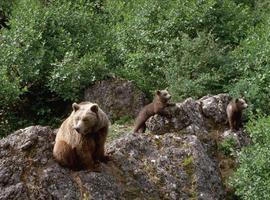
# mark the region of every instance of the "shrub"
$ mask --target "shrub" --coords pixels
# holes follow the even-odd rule
[[[6,21],[4,20],[2,20],[8,18],[11,13],[14,3],[15,0],[1,0],[0,3],[0,18],[3,18],[0,20],[0,29],[2,24],[1,23],[2,22]]]
[[[54,115],[55,105],[61,102],[79,100],[85,87],[108,76],[115,75],[134,81],[143,90],[150,94],[158,88],[169,87],[175,98],[179,100],[188,96],[199,97],[208,93],[214,93],[230,91],[235,94],[239,94],[247,82],[254,83],[251,76],[241,73],[246,68],[237,64],[237,56],[242,56],[242,64],[246,58],[240,53],[246,44],[240,42],[246,38],[250,28],[259,23],[264,16],[258,10],[264,1],[260,1],[259,6],[251,1],[242,0],[172,1],[143,0],[133,1],[117,0],[113,1],[101,0],[62,0],[56,1],[34,0],[16,0],[10,1],[4,0],[0,5],[5,9],[9,19],[10,30],[0,29],[0,55],[5,55],[0,57],[0,79],[2,86],[0,90],[0,102],[4,106],[10,106],[10,111],[5,116],[11,115],[10,120],[17,116],[23,121],[30,116],[29,123],[46,123],[49,115]],[[261,84],[253,84],[253,94],[260,94],[260,103],[254,105],[261,107],[265,104],[269,96],[262,88],[267,86],[268,75],[266,70],[256,77],[256,81],[263,80]],[[239,44],[243,45],[231,57],[227,54]],[[248,98],[253,101],[257,98]],[[227,87],[229,81],[231,85]]]
[[[257,110],[269,114],[270,112],[270,101],[269,103],[270,95],[270,61],[269,57],[270,49],[270,30],[269,26],[270,20],[270,15],[265,19],[265,22],[257,26],[256,29],[252,29],[249,37],[242,41],[240,46],[233,51],[232,56],[234,61],[233,63],[233,67],[235,75],[235,78],[231,79],[228,87],[231,92],[234,96],[239,96],[241,95],[245,97],[250,105],[249,110],[253,112]]]
[[[270,117],[262,117],[257,120],[252,120],[247,124],[247,129],[253,140],[254,144],[245,148],[241,151],[239,159],[240,165],[230,182],[234,187],[238,196],[245,200],[255,199],[262,200],[270,198],[270,190],[269,186],[270,182],[270,172],[269,174],[270,159],[269,155],[270,149]]]
[[[182,39],[178,39],[173,42],[172,48],[167,51],[168,52],[173,51],[175,56],[171,56],[169,59],[168,66],[164,70],[166,75],[166,79],[173,93],[174,98],[179,100],[188,97],[199,97],[206,94],[213,93],[217,93],[221,91],[223,87],[222,83],[226,80],[221,72],[222,68],[225,64],[225,57],[224,51],[214,40],[213,35],[204,33],[199,33],[198,37],[193,39],[186,35],[182,35]]]
[[[226,138],[219,144],[218,145],[218,150],[223,152],[224,154],[224,155],[228,156],[232,156],[235,151],[235,146],[236,148],[237,143],[236,139],[231,136],[231,137]]]
[[[56,92],[59,95],[66,100],[77,100],[80,95],[81,91],[87,86],[97,80],[104,79],[109,72],[106,67],[103,55],[101,53],[91,54],[85,54],[82,58],[78,59],[77,55],[72,52],[67,52],[64,58],[61,62],[54,63],[54,68],[52,72],[50,77],[51,79],[48,85],[52,91]]]
[[[1,71],[10,79],[14,77],[18,79],[19,83],[16,88],[22,91],[23,88],[28,88],[34,85],[48,85],[50,90],[56,93],[66,99],[72,99],[79,94],[77,90],[73,96],[69,93],[74,92],[73,88],[80,89],[85,85],[95,81],[104,72],[103,68],[106,67],[105,59],[102,53],[102,37],[106,38],[106,33],[100,20],[95,14],[91,3],[85,4],[80,1],[70,2],[72,1],[64,1],[52,2],[45,6],[38,1],[32,0],[22,0],[17,3],[14,9],[10,20],[11,30],[6,30],[1,33],[2,40],[0,53],[5,56],[1,57],[1,66],[6,69]],[[74,77],[79,77],[76,81],[72,81],[65,82],[57,77],[70,78],[71,71],[74,71]],[[89,79],[80,79],[80,75],[84,77],[88,75]],[[72,91],[64,95],[68,88]],[[97,76],[96,72],[100,73]]]
[[[0,94],[1,112],[7,112],[3,114],[10,125],[14,128],[20,127],[19,124],[28,125],[34,122],[44,124],[48,123],[52,124],[51,120],[48,121],[48,115],[56,114],[55,118],[59,117],[59,113],[54,113],[55,108],[49,106],[57,104],[60,101],[79,99],[84,87],[92,83],[97,80],[102,79],[107,76],[108,70],[107,58],[112,54],[106,52],[107,42],[106,13],[97,13],[96,2],[88,1],[72,1],[68,0],[54,1],[20,0],[15,3],[9,20],[10,30],[6,29],[0,29],[0,54],[5,56],[0,56],[0,79],[1,83]],[[19,121],[24,123],[16,123],[16,115]],[[11,108],[7,111],[5,107]],[[54,117],[52,121],[57,121]],[[3,128],[5,132],[8,129]],[[54,104],[50,102],[57,102]]]
[[[112,14],[115,24],[113,31],[117,42],[114,47],[119,53],[119,58],[124,67],[119,67],[116,73],[128,79],[133,79],[143,90],[152,92],[155,89],[170,86],[173,93],[177,100],[189,96],[197,97],[209,93],[216,93],[222,91],[231,75],[230,70],[225,68],[230,68],[230,61],[227,55],[228,51],[238,45],[241,39],[245,38],[250,27],[257,23],[253,16],[249,3],[235,2],[231,0],[221,1],[162,1],[162,2],[154,0],[146,1],[142,0],[134,2],[125,2],[118,0],[107,4],[109,10],[114,10],[115,15]]]

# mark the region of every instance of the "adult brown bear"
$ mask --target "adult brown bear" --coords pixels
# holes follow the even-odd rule
[[[98,165],[98,161],[104,162],[108,161],[109,157],[105,155],[105,143],[108,131],[109,121],[107,115],[100,109],[98,105],[90,102],[83,102],[79,104],[73,102],[72,106],[73,110],[71,114],[62,124],[57,133],[54,146],[53,153],[56,160],[63,166],[68,167],[72,169],[85,169],[96,170]]]

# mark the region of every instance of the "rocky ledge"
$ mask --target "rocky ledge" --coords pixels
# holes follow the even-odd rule
[[[174,115],[171,119],[165,119],[159,116],[155,116],[148,121],[148,127],[151,131],[159,134],[162,132],[167,134],[158,135],[150,133],[138,135],[127,134],[107,145],[107,152],[113,156],[113,160],[106,164],[101,164],[101,173],[86,171],[72,171],[58,165],[51,156],[56,132],[49,127],[34,126],[19,130],[0,140],[0,199],[96,199],[177,199],[193,199],[210,200],[227,199],[219,169],[218,163],[209,151],[216,143],[212,139],[204,140],[216,131],[222,135],[225,129],[215,128],[221,126],[226,117],[223,110],[230,98],[228,95],[223,94],[215,96],[209,96],[197,101],[188,99],[175,107],[169,108]]]
[[[167,107],[166,112],[173,117],[169,119],[156,114],[147,121],[147,127],[152,133],[159,134],[170,132],[184,131],[188,133],[198,135],[205,134],[209,133],[209,131],[217,126],[226,124],[227,119],[226,112],[226,108],[228,104],[232,98],[227,94],[221,94],[213,96],[206,96],[198,100],[195,100],[191,98],[186,99],[183,103],[178,103],[174,106]]]

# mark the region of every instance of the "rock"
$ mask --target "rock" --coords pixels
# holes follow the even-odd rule
[[[147,127],[152,133],[157,134],[162,134],[168,132],[183,131],[188,133],[195,134],[199,136],[203,134],[207,134],[212,127],[210,126],[215,125],[218,123],[226,123],[227,118],[226,113],[226,108],[231,98],[228,94],[221,94],[213,96],[206,96],[196,101],[191,98],[186,99],[184,102],[175,104],[177,105],[166,108],[166,112],[173,117],[170,119],[157,115],[150,118],[146,123]],[[212,121],[213,123],[209,123]]]
[[[33,126],[28,128],[19,130],[12,134],[1,140],[0,141],[0,189],[1,187],[0,199],[33,199],[37,198],[44,199],[51,199],[49,195],[43,195],[42,190],[47,190],[47,188],[42,188],[40,184],[34,181],[39,180],[39,173],[42,173],[42,169],[44,168],[45,164],[40,161],[52,158],[52,148],[55,137],[55,135],[50,127]]]
[[[151,117],[147,122],[147,128],[155,134],[148,133],[138,135],[132,134],[126,135],[106,145],[107,152],[115,159],[107,164],[101,164],[101,173],[86,171],[73,171],[58,165],[53,159],[52,152],[56,131],[49,127],[33,126],[19,130],[0,140],[0,199],[82,199],[115,199],[119,200],[132,199],[180,199],[223,200],[227,196],[222,183],[222,165],[229,159],[218,160],[218,142],[230,137],[236,138],[238,148],[250,143],[250,140],[242,130],[237,132],[225,131],[226,115],[226,107],[231,98],[226,94],[211,96],[206,96],[198,100],[189,98],[182,102],[166,108],[166,112],[173,117],[169,118],[158,115]],[[92,89],[106,95],[106,92],[111,95],[116,87],[111,86],[104,90]],[[120,81],[119,88],[125,90],[123,85],[131,83]],[[107,109],[111,108],[116,102],[127,97],[121,97],[113,102]],[[231,165],[225,168],[230,171],[235,165]],[[101,88],[105,88],[105,82],[100,82]]]
[[[239,129],[241,130],[235,131],[227,130],[223,132],[222,137],[223,140],[221,141],[225,141],[224,140],[232,138],[235,142],[236,146],[234,147],[239,150],[243,147],[248,145],[251,144],[251,138],[247,135],[243,129]]]
[[[72,171],[62,167],[57,164],[52,157],[52,152],[55,136],[54,132],[50,127],[32,126],[18,131],[0,140],[0,199],[100,199],[171,199],[193,199],[212,200],[224,199],[224,191],[219,173],[215,164],[211,158],[207,155],[206,150],[200,140],[194,135],[184,136],[177,133],[170,133],[162,135],[153,135],[149,134],[133,135],[134,134],[125,135],[107,145],[107,150],[115,159],[107,164],[101,164],[101,173],[85,171]]]
[[[211,118],[213,119],[215,123],[222,123],[226,122],[227,118],[226,111],[227,106],[232,99],[228,94],[218,94],[220,95],[211,96],[207,96],[203,97],[199,100],[202,104],[202,112],[206,117]]]
[[[85,91],[84,100],[98,103],[101,108],[105,111],[111,120],[116,120],[122,117],[126,117],[127,116],[132,117],[136,117],[138,113],[143,106],[148,103],[148,101],[145,94],[137,88],[133,82],[120,79],[111,79],[107,80],[101,81],[91,86]]]

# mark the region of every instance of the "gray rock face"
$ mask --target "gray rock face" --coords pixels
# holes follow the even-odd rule
[[[105,80],[97,83],[90,87],[85,91],[84,100],[98,103],[101,108],[105,111],[111,120],[116,120],[120,118],[125,116],[136,117],[138,113],[143,106],[148,103],[148,101],[145,94],[136,87],[132,81],[128,81],[119,79],[108,79],[110,80]]]
[[[202,104],[202,112],[206,117],[211,118],[213,119],[215,123],[223,123],[227,120],[226,109],[227,106],[232,99],[228,94],[218,94],[220,95],[210,96],[206,96],[202,98],[199,100]]]
[[[175,104],[177,105],[166,108],[166,112],[173,116],[171,119],[168,119],[159,115],[156,115],[150,118],[146,123],[148,129],[153,133],[158,134],[162,134],[167,132],[184,131],[189,133],[198,135],[205,134],[213,127],[210,121],[214,121],[214,125],[226,122],[227,118],[226,113],[226,108],[231,98],[228,94],[221,94],[213,96],[206,96],[196,101],[191,98],[186,99],[184,102]]]
[[[101,164],[101,173],[85,171],[72,171],[58,165],[52,158],[52,152],[55,135],[54,131],[48,127],[34,126],[17,131],[0,141],[0,199],[68,199],[129,199],[203,199],[207,200],[212,199],[224,199],[224,192],[219,174],[214,163],[208,156],[204,147],[196,136],[183,136],[176,133],[171,133],[163,135],[150,135],[146,134],[138,135],[126,135],[114,141],[107,146],[107,150],[115,159],[107,164]]]
[[[251,144],[251,138],[244,132],[245,131],[241,129],[237,131],[226,130],[222,135],[222,137],[223,141],[227,139],[232,139],[234,140],[236,145],[235,144],[235,148],[239,150],[243,147],[248,145]]]

